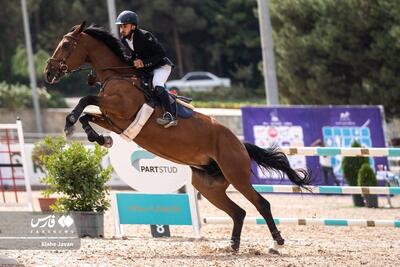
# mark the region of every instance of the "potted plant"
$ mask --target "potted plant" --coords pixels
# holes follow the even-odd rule
[[[342,163],[342,167],[343,175],[347,182],[350,186],[357,186],[358,184],[357,180],[358,178],[358,173],[361,167],[364,163],[369,163],[369,159],[366,157],[343,157]],[[361,207],[365,206],[364,203],[363,197],[359,194],[355,194],[353,195],[352,196],[354,205],[357,207]],[[360,143],[356,141],[354,141],[351,147],[361,147]]]
[[[361,186],[377,186],[377,179],[373,169],[370,167],[369,163],[364,163],[366,164],[363,164],[358,173],[358,185]],[[363,194],[364,202],[365,200],[365,205],[370,208],[377,208],[378,206],[378,199],[377,195],[367,194]]]
[[[55,137],[53,138],[46,138],[35,144],[35,145],[32,151],[32,161],[34,165],[38,167],[45,173],[44,161],[43,163],[42,157],[51,155],[56,151],[58,151],[64,147],[66,143],[63,137]],[[54,204],[57,198],[48,194],[50,193],[45,191],[42,193],[42,197],[39,197],[38,200],[41,211],[51,211],[50,206]]]
[[[104,237],[103,225],[104,219],[104,212],[109,208],[110,204],[108,197],[109,188],[105,185],[111,177],[112,168],[102,169],[101,164],[102,159],[106,155],[107,150],[97,145],[93,149],[87,148],[80,142],[72,142],[68,145],[64,144],[53,151],[50,155],[44,156],[42,158],[47,175],[42,181],[49,187],[45,190],[45,194],[56,194],[61,195],[51,207],[54,212],[71,213],[77,228],[79,236]],[[48,143],[52,140],[46,140]]]

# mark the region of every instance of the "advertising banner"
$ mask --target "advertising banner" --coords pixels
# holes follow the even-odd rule
[[[350,147],[353,141],[359,141],[363,147],[386,147],[382,122],[381,108],[377,106],[289,106],[285,107],[242,107],[243,130],[245,142],[249,142],[266,149],[274,144],[279,146],[304,147],[316,145],[320,139],[325,147]],[[322,157],[289,156],[292,168],[306,168],[310,170],[315,178],[314,183],[320,185],[341,185],[345,183],[342,176],[341,166],[342,156]],[[252,178],[252,184],[291,184],[287,178],[281,180],[278,174],[265,173],[254,165],[252,170],[256,174]],[[371,165],[374,169],[378,164],[387,165],[387,158],[370,158]],[[324,176],[322,172],[321,163],[333,167],[334,175]]]
[[[142,224],[165,225],[192,225],[191,215],[188,194],[152,194],[130,193],[116,193],[116,197],[119,219],[120,224]]]
[[[109,150],[109,158],[114,170],[123,181],[135,190],[145,193],[173,193],[186,184],[191,177],[191,169],[187,166],[175,163],[155,155],[142,148],[132,141],[128,142],[115,133],[110,133],[110,135],[113,139],[114,144]]]

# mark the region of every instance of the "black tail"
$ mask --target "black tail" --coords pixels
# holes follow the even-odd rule
[[[255,145],[248,143],[244,143],[247,150],[251,159],[255,161],[259,166],[264,168],[268,171],[276,172],[277,171],[281,171],[286,174],[291,181],[295,184],[299,186],[308,189],[304,186],[311,185],[311,176],[308,171],[301,169],[296,170],[292,169],[289,163],[287,156],[282,152],[281,152],[277,146],[274,146],[267,149],[263,149]]]

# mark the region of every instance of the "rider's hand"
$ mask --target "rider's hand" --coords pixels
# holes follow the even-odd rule
[[[135,59],[137,60],[133,60],[135,61],[133,62],[135,67],[137,68],[141,68],[144,67],[143,61],[140,59]]]

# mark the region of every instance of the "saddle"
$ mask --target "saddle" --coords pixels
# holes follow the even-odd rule
[[[173,115],[177,118],[188,118],[192,117],[193,113],[194,106],[190,104],[193,100],[190,98],[176,95],[169,93],[170,102],[172,106]],[[153,108],[157,106],[161,106],[161,102],[155,94],[153,85],[152,84],[153,75],[145,73],[141,73],[139,77],[141,81],[139,88],[145,96],[146,103]],[[89,86],[95,86],[97,79],[96,75],[91,72],[87,78],[87,82]],[[129,76],[116,77],[120,79],[126,79],[134,83],[137,77],[129,75]],[[107,79],[101,86],[101,91],[108,81]],[[95,114],[102,113],[99,111],[94,112],[89,113]],[[110,80],[115,78],[117,78],[113,76]]]
[[[192,99],[184,96],[180,96],[169,93],[170,102],[172,106],[173,115],[177,118],[188,118],[192,117],[194,107],[191,105]],[[161,102],[159,100],[155,95],[154,88],[152,84],[152,75],[144,75],[139,78],[141,78],[140,89],[143,93],[145,97],[147,103],[152,107],[161,106]]]

